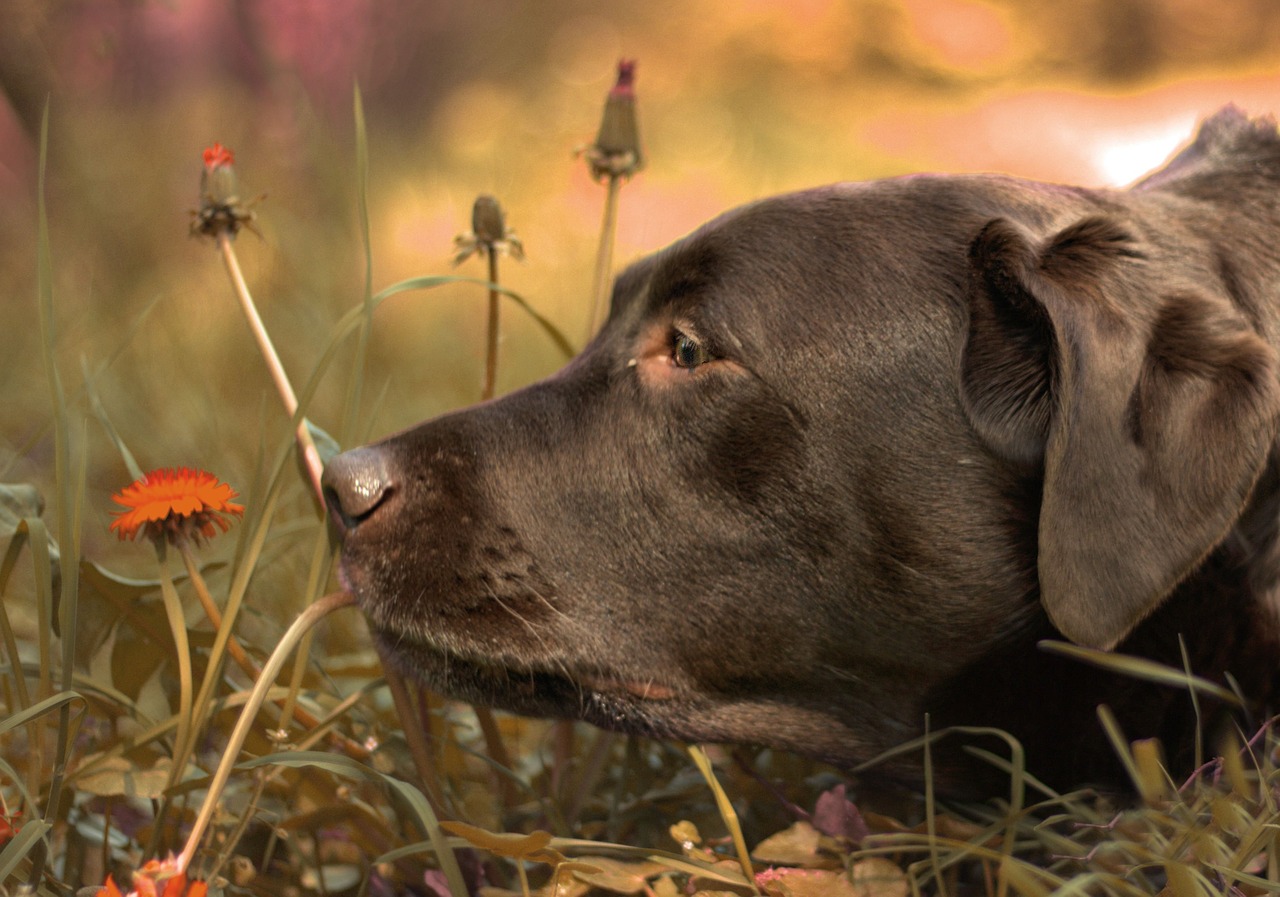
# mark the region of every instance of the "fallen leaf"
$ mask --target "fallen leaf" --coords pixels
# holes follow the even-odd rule
[[[771,836],[760,843],[752,852],[752,857],[761,863],[780,866],[823,867],[832,867],[835,859],[820,853],[821,832],[808,822],[799,821],[787,829]]]
[[[595,872],[575,871],[577,878],[591,886],[613,893],[626,895],[643,893],[646,889],[648,880],[667,871],[667,867],[659,863],[651,861],[637,862],[626,862],[610,858],[598,857],[582,857],[581,861],[595,867]]]
[[[849,871],[849,878],[858,897],[907,897],[909,885],[906,875],[901,868],[891,861],[882,857],[870,857],[854,863]]]

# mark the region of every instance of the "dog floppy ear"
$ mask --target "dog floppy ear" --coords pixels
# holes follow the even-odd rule
[[[1043,466],[1043,491],[1038,534],[1038,568],[1042,603],[1055,626],[1070,640],[1092,647],[1112,649],[1224,538],[1244,506],[1275,439],[1280,402],[1276,353],[1250,326],[1221,289],[1163,289],[1137,244],[1116,222],[1098,217],[1083,220],[1041,243],[1007,219],[990,222],[970,247],[969,320],[961,367],[961,398],[972,425],[993,451],[1017,463]]]

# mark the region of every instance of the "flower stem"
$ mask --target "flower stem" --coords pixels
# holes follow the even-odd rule
[[[298,411],[298,401],[286,373],[258,312],[240,268],[232,243],[231,236],[225,229],[217,233],[217,242],[237,296],[288,414],[291,418],[296,416]],[[302,417],[297,424],[296,438],[316,496],[323,503],[323,493],[321,483],[323,464],[309,431],[306,419]]]
[[[493,398],[495,391],[499,334],[499,293],[496,287],[498,283],[498,252],[495,246],[490,245],[487,250],[489,269],[489,281],[491,285],[489,291],[487,343],[485,377],[482,390],[482,401]]]
[[[274,681],[294,647],[304,634],[327,615],[341,608],[354,605],[355,599],[347,592],[336,592],[321,598],[304,610],[285,633],[268,659],[243,708],[226,746],[224,755],[210,782],[207,793],[184,848],[177,861],[176,868],[178,872],[185,872],[221,799],[222,793],[249,732]]]
[[[188,576],[206,616],[215,630],[222,626],[222,617],[195,562],[186,539],[177,543]],[[255,679],[259,670],[247,655],[233,634],[228,637],[227,651],[247,675]]]
[[[593,304],[586,337],[588,343],[607,317],[609,302],[609,291],[612,268],[612,259],[617,227],[618,200],[623,179],[618,175],[608,175],[602,225],[594,275],[592,292]]]
[[[428,723],[424,716],[421,726],[415,722],[419,717],[419,710],[414,706],[410,691],[404,679],[380,646],[379,653],[386,683],[398,716],[402,723],[402,730],[410,755],[423,786],[424,794],[436,815],[444,815],[444,792],[429,740]],[[420,692],[423,706],[425,710],[425,696]]]
[[[156,544],[160,573],[161,592],[166,614],[174,641],[180,683],[178,723],[176,729],[173,763],[170,774],[170,787],[180,781],[187,757],[190,753],[193,736],[192,727],[194,723],[193,705],[194,683],[186,624],[181,601],[174,585],[164,540],[158,540]]]

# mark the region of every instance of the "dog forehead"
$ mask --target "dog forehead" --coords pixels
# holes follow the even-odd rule
[[[691,312],[791,329],[810,319],[807,309],[829,325],[845,314],[872,314],[887,301],[908,302],[935,297],[964,271],[966,242],[976,234],[992,202],[981,200],[981,190],[937,178],[840,184],[767,198],[726,212],[675,243],[635,263],[618,277],[614,299],[619,314],[634,321]]]

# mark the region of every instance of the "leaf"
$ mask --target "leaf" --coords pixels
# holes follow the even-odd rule
[[[894,863],[882,857],[872,857],[855,862],[848,873],[854,892],[860,897],[906,897],[910,888],[905,872]]]
[[[566,858],[557,851],[547,846],[553,838],[549,832],[539,830],[527,835],[494,833],[478,827],[455,821],[441,821],[440,828],[465,840],[473,846],[496,855],[518,860],[544,863],[554,865],[565,862]]]
[[[140,769],[124,757],[112,757],[103,761],[94,771],[79,777],[76,782],[77,789],[103,797],[118,796],[153,800],[162,797],[172,774],[168,758],[160,758],[151,769]]]
[[[581,862],[595,868],[591,870],[576,868],[574,872],[578,879],[593,887],[614,893],[628,895],[646,892],[648,880],[666,872],[666,867],[659,863],[651,861],[641,862],[626,862],[606,857],[581,857]]]
[[[855,844],[859,844],[871,834],[862,815],[855,804],[846,797],[846,784],[842,783],[825,792],[818,797],[812,819],[814,827],[822,833],[834,838],[845,838]]]
[[[4,558],[0,563],[0,592],[3,592],[16,561],[18,552],[28,536],[28,520],[41,520],[44,510],[44,500],[38,489],[28,484],[0,484],[0,540],[5,540],[8,545]],[[60,590],[60,552],[56,539],[46,531],[44,535],[51,569],[50,582],[52,594],[56,596]]]
[[[821,855],[819,848],[822,835],[811,823],[799,821],[787,829],[769,837],[756,846],[752,853],[753,858],[758,862],[774,865],[815,867],[830,864],[830,859]]]
[[[857,888],[842,872],[827,870],[781,868],[768,870],[758,875],[757,880],[764,892],[771,897],[898,897],[898,895]],[[902,894],[905,895],[905,880]],[[879,860],[891,866],[888,861]]]
[[[323,464],[327,465],[330,460],[342,451],[340,444],[326,431],[305,417],[303,420],[316,447],[320,458]]]

